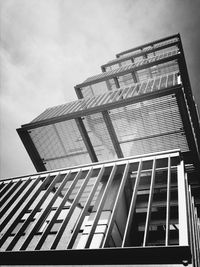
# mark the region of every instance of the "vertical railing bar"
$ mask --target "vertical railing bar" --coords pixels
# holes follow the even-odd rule
[[[169,74],[165,76],[166,78],[165,88],[169,87],[168,86]]]
[[[170,194],[171,178],[171,159],[169,154],[168,159],[168,165],[167,182],[167,192],[166,209],[166,225],[165,246],[168,246],[169,244],[169,238],[170,240],[169,234],[170,218]]]
[[[4,182],[0,182],[0,193],[1,195],[1,191],[5,185],[5,183]]]
[[[135,84],[133,89],[132,87],[132,91],[130,97],[131,97],[135,94],[135,90],[136,91],[138,95],[137,88],[141,86],[141,84],[137,84],[136,86]]]
[[[194,247],[196,255],[196,258],[197,266],[199,266],[199,260],[198,247],[197,232],[196,225],[195,210],[194,197],[192,197],[192,201],[193,215],[193,219],[194,235],[194,242],[195,240],[194,245],[195,243]]]
[[[150,78],[148,81],[147,79],[146,85],[144,89],[143,94],[147,94],[146,93],[148,87],[151,82]]]
[[[2,188],[0,192],[1,196],[1,199],[5,193],[9,188],[11,185],[12,187],[13,181],[9,181],[9,182],[5,184],[3,188]]]
[[[188,228],[189,236],[188,234],[189,239],[189,243],[192,251],[192,255],[194,255],[193,238],[192,226],[191,222],[192,222],[191,216],[192,218],[191,211],[191,203],[190,199],[191,195],[190,188],[189,183],[188,185],[187,173],[185,173],[186,181],[186,189],[187,205],[187,213],[188,217],[187,215],[188,221]]]
[[[104,240],[102,246],[103,247],[105,247],[109,241],[110,235],[111,235],[114,223],[118,209],[117,208],[121,199],[123,192],[123,190],[125,186],[128,176],[129,171],[130,169],[130,165],[129,160],[126,164],[121,181],[116,198],[111,215],[108,225]]]
[[[35,248],[35,250],[39,250],[42,246],[46,238],[49,233],[49,232],[52,227],[52,226],[59,215],[65,204],[74,188],[78,180],[82,174],[82,170],[80,169],[77,173],[70,186],[66,192],[59,206],[56,210],[56,211],[51,220],[48,224],[43,233]]]
[[[179,227],[179,245],[187,246],[188,244],[188,231],[187,218],[187,214],[186,203],[187,205],[186,198],[186,188],[185,183],[184,164],[182,160],[181,160],[180,164],[177,166],[178,176],[178,209]]]
[[[155,179],[156,165],[156,159],[155,157],[153,161],[152,172],[151,179],[150,190],[148,203],[147,212],[145,227],[143,242],[143,247],[145,247],[147,242],[148,234],[149,230],[150,218],[151,214],[151,210],[153,199],[153,195]]]
[[[162,78],[163,76],[158,77],[160,78],[158,88],[158,90],[160,90]]]
[[[125,228],[124,235],[122,242],[122,247],[125,247],[127,243],[127,239],[128,239],[130,233],[131,227],[132,222],[135,209],[136,201],[137,197],[137,193],[140,181],[141,176],[142,164],[142,158],[139,163],[137,173],[136,180],[135,182],[133,191],[130,205],[129,210],[129,211]]]
[[[5,188],[2,189],[0,200],[1,202],[3,200],[5,196],[3,196],[8,194],[8,193],[11,189],[14,184],[11,180],[5,187]]]
[[[193,210],[192,201],[191,188],[189,185],[189,199],[190,203],[191,215],[191,224],[192,236],[192,240],[191,247],[192,245],[193,256],[194,266],[196,266],[197,257],[196,250],[195,238],[194,225]]]
[[[22,234],[30,223],[34,216],[37,212],[40,207],[45,200],[46,198],[52,190],[55,184],[59,178],[60,175],[58,174],[53,180],[48,187],[44,194],[38,202],[25,221],[14,237],[6,250],[11,250],[13,249],[15,245],[18,241]],[[40,191],[39,189],[38,191],[41,192],[44,186],[49,180],[51,176],[49,175],[47,175],[46,179],[45,179],[40,187]],[[30,199],[28,203],[30,207],[31,205],[35,199],[36,198],[32,199],[31,200],[32,200],[30,204],[30,201]],[[39,194],[37,191],[38,194],[39,196]]]
[[[199,267],[200,265],[200,252],[198,238],[198,227],[197,223],[198,223],[197,211],[196,206],[194,212],[195,222],[195,226],[196,240],[197,248],[196,246],[197,251],[198,259],[197,257],[198,265]]]
[[[19,211],[19,209],[21,206],[25,201],[32,191],[35,185],[34,184],[37,184],[35,179],[35,183],[30,187],[32,188],[27,189],[27,192],[24,192],[24,194],[20,195],[9,208],[7,212],[3,215],[1,219],[0,230],[0,232],[3,228],[5,233],[7,231],[4,228],[10,224],[11,226],[11,221],[8,225],[8,223],[14,216],[17,211]],[[29,180],[31,184],[31,180],[29,177],[28,182]]]
[[[175,86],[176,82],[176,73],[173,73],[173,86]]]
[[[199,252],[198,256],[199,254],[199,263],[200,261],[200,220],[197,216],[197,228],[198,240]]]
[[[123,92],[123,99],[126,99],[128,96],[132,89],[131,87],[133,86],[130,85],[126,92]]]
[[[17,189],[20,185],[22,183],[21,180],[19,180],[15,183],[13,183],[13,184],[9,189],[2,199],[1,198],[0,205],[1,207],[6,204],[6,203],[13,194]]]
[[[199,261],[200,259],[200,219],[198,218],[197,219],[198,234],[198,238],[199,250]]]
[[[112,182],[115,176],[116,170],[117,170],[117,166],[115,163],[114,165],[109,178],[108,179],[107,183],[102,196],[96,212],[91,228],[89,232],[87,241],[85,245],[85,248],[88,248],[93,237],[94,232],[96,228],[97,223],[99,219],[104,205]]]
[[[110,92],[107,92],[107,98],[105,99],[105,103],[109,103],[109,101],[113,102],[112,101],[110,97],[112,93],[112,91],[108,91]]]
[[[63,221],[61,226],[57,233],[55,238],[51,247],[51,249],[56,249],[57,246],[62,235],[63,234],[68,222],[69,221],[71,216],[74,211],[74,210],[78,203],[79,199],[80,199],[83,192],[89,180],[90,179],[93,172],[93,168],[90,168],[90,169],[87,174],[76,196],[71,205],[67,215]]]
[[[96,106],[97,100],[98,102],[99,95],[98,95],[91,97],[91,101],[92,100],[89,104],[88,108],[92,108],[92,107]]]
[[[108,94],[105,93],[99,102],[98,106],[99,105],[101,105],[105,104],[105,102],[107,99],[108,98]]]
[[[11,234],[14,229],[19,222],[21,218],[24,214],[26,210],[28,210],[29,207],[37,196],[38,196],[40,188],[42,188],[42,184],[39,189],[35,192],[31,198],[18,215],[15,220],[5,232],[0,241],[0,248],[2,245],[10,234]],[[34,182],[32,185],[25,194],[19,201],[17,205],[14,208],[9,214],[1,225],[0,224],[0,229],[3,229],[5,226],[15,213],[20,207],[21,205],[26,199],[35,187],[36,187],[40,180],[40,176],[39,175],[37,180],[36,178]]]
[[[82,211],[78,220],[75,226],[72,234],[68,243],[67,248],[67,249],[71,249],[73,245],[79,231],[84,219],[87,212],[90,204],[96,191],[104,173],[105,169],[104,165],[103,165],[99,173],[96,181],[88,197],[83,210]]]
[[[61,191],[64,187],[67,182],[71,176],[71,171],[69,171],[64,177],[62,182],[56,191],[52,198],[44,209],[40,216],[37,219],[37,221],[25,240],[20,249],[21,250],[25,250],[29,244],[34,235],[42,223],[45,219],[51,209],[52,205],[54,204],[58,197]]]
[[[14,202],[19,196],[30,182],[32,180],[28,179],[27,180],[23,182],[23,180],[21,184],[21,185],[15,193],[7,203],[6,202],[3,208],[2,206],[2,209],[0,213],[0,217],[2,218],[2,217],[7,211]]]
[[[154,90],[155,83],[156,81],[156,77],[154,77],[153,80],[152,86],[150,92],[153,92]]]

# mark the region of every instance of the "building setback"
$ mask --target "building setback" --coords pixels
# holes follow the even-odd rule
[[[0,228],[1,232],[1,261],[3,265],[79,265],[84,266],[93,265],[153,265],[160,264],[176,266],[180,265],[200,266],[200,128],[198,112],[192,93],[180,35],[176,34],[117,54],[115,59],[101,66],[101,73],[88,78],[82,83],[74,86],[78,99],[75,101],[47,109],[30,123],[23,125],[17,131],[38,173],[25,176],[2,179],[0,184],[2,208],[0,212],[1,220]]]

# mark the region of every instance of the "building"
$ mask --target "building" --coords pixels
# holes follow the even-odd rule
[[[78,100],[47,109],[31,122],[22,126],[17,131],[38,173],[27,176],[1,180],[2,207],[1,214],[1,257],[4,265],[94,265],[130,265],[161,264],[177,266],[182,265],[200,266],[200,156],[199,152],[200,142],[200,127],[198,113],[193,97],[180,36],[176,34],[117,54],[115,59],[101,66],[102,73],[89,78],[75,87]]]

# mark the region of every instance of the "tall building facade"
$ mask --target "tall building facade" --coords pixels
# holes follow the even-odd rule
[[[23,125],[17,131],[38,173],[25,176],[1,180],[2,207],[1,214],[1,257],[4,265],[36,265],[130,265],[161,264],[177,266],[182,265],[200,266],[200,153],[200,128],[198,112],[192,93],[180,35],[176,34],[117,54],[115,59],[101,66],[101,73],[91,77],[74,87],[79,100],[47,109],[30,123]]]

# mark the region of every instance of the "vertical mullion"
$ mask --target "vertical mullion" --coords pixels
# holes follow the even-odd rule
[[[68,199],[76,184],[78,180],[82,174],[82,170],[78,170],[80,171],[78,172],[73,180],[73,181],[68,189],[65,194],[62,200],[62,201],[59,206],[56,210],[56,211],[51,220],[48,224],[41,237],[39,241],[36,246],[35,250],[39,250],[42,246],[46,238],[49,233],[49,232],[55,221],[59,215],[64,206]]]
[[[104,205],[107,197],[107,195],[110,189],[110,187],[115,176],[116,170],[117,170],[117,166],[116,164],[114,165],[109,178],[108,180],[102,196],[96,212],[91,228],[89,232],[87,241],[85,245],[85,248],[89,248],[91,241],[93,237],[93,235],[95,231],[97,223],[99,219]]]
[[[87,174],[77,194],[70,207],[69,211],[67,215],[63,221],[61,226],[57,233],[55,238],[51,247],[51,249],[56,249],[57,246],[62,235],[63,234],[68,222],[69,221],[71,216],[74,211],[74,210],[78,203],[79,199],[80,199],[83,192],[89,180],[90,179],[93,172],[93,168],[90,168],[90,169]]]
[[[153,195],[155,180],[156,163],[156,159],[155,157],[153,161],[152,172],[151,179],[150,190],[148,204],[146,220],[145,227],[143,243],[143,247],[147,246],[146,245],[148,236],[149,228],[151,213],[152,204],[153,200]]]
[[[109,241],[110,236],[113,228],[115,218],[118,210],[117,208],[119,205],[122,195],[124,191],[123,190],[125,186],[128,176],[129,171],[130,169],[130,165],[129,160],[126,164],[125,168],[121,181],[116,198],[113,208],[111,216],[105,236],[102,247],[105,247]]]
[[[46,217],[51,209],[52,206],[57,199],[61,191],[62,190],[69,179],[71,175],[71,171],[69,171],[65,176],[63,179],[63,180],[59,187],[56,191],[52,198],[49,202],[47,206],[45,207],[43,212],[41,212],[41,214],[39,218],[38,218],[36,223],[28,235],[21,247],[20,250],[25,250],[29,244],[34,235]]]
[[[127,243],[127,239],[128,239],[130,233],[131,227],[133,216],[135,209],[137,194],[138,189],[140,181],[141,176],[142,164],[142,158],[139,163],[137,173],[136,180],[135,182],[133,191],[130,205],[129,210],[129,211],[126,224],[123,238],[122,243],[122,247],[125,247]]]
[[[90,204],[101,180],[105,170],[105,168],[103,165],[99,173],[96,181],[89,195],[84,207],[74,229],[67,246],[68,250],[69,248],[71,249],[73,245],[79,231],[82,224],[84,218],[86,214]]]
[[[165,246],[168,246],[169,244],[169,233],[170,217],[170,195],[171,179],[171,159],[169,155],[168,160],[168,166],[167,183],[167,192],[166,209],[166,225]]]
[[[4,207],[2,207],[2,209],[0,213],[0,215],[1,219],[3,215],[4,215],[14,202],[19,196],[30,182],[30,179],[25,179],[27,180],[23,182],[23,180],[21,184],[21,185],[15,193],[8,201],[9,202],[5,203]]]
[[[35,199],[39,194],[42,188],[42,185],[40,185],[40,186],[37,191],[36,191],[28,202],[20,212],[14,221],[10,226],[1,239],[0,244],[0,246],[5,242],[8,237],[12,232],[26,211]],[[40,175],[34,182],[27,192],[25,194],[20,200],[13,210],[11,212],[6,218],[2,224],[1,224],[0,228],[5,227],[5,224],[11,219],[14,214],[20,207],[20,206],[26,199],[35,187],[36,187],[40,180]]]
[[[177,168],[178,168],[178,209],[179,227],[179,245],[188,245],[188,234],[187,229],[188,231],[187,218],[187,214],[186,203],[187,205],[186,198],[186,192],[185,183],[184,166],[183,161],[181,161]]]
[[[14,237],[13,239],[6,250],[12,250],[15,245],[21,236],[22,234],[30,223],[34,216],[49,194],[52,190],[55,184],[59,178],[60,175],[58,174],[53,180],[50,185],[49,185],[47,190],[45,192],[41,199],[38,202],[35,207],[30,214],[17,233]],[[44,187],[44,186],[48,181],[49,183],[50,175],[47,175],[46,179],[45,179],[40,187],[39,192],[36,192],[38,196],[40,192],[41,192]],[[32,206],[31,205],[35,199],[32,196],[31,201],[29,199],[28,206]]]

